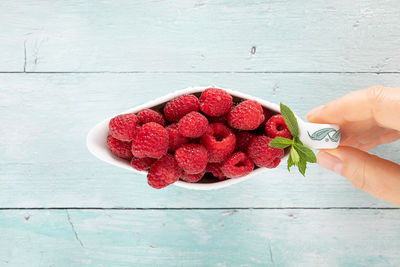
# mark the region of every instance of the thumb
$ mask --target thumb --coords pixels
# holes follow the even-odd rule
[[[400,206],[400,165],[367,153],[363,151],[350,147],[343,146],[336,149],[320,151],[317,156],[317,163],[323,167],[338,173],[348,179],[352,184],[360,189],[369,193],[381,199],[396,205]]]

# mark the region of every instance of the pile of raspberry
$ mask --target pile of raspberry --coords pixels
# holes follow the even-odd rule
[[[153,187],[159,189],[167,186],[179,180],[191,183],[202,182],[206,180],[215,182],[242,177],[259,167],[274,168],[278,166],[285,150],[269,147],[269,142],[276,136],[292,138],[281,115],[273,113],[253,100],[241,100],[235,99],[224,90],[216,88],[208,88],[201,93],[200,97],[191,94],[179,96],[169,101],[158,110],[144,109],[135,114],[131,113],[119,115],[110,120],[107,141],[110,151],[117,156],[130,161],[132,168],[141,171],[147,171],[148,184]]]

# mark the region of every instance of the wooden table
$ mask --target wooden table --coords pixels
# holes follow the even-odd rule
[[[251,180],[222,190],[203,192],[186,190],[172,186],[161,190],[154,190],[147,185],[145,177],[105,164],[90,155],[85,146],[85,135],[94,124],[108,116],[172,91],[194,85],[217,85],[237,90],[275,102],[283,101],[302,117],[309,109],[353,91],[374,85],[400,86],[400,1],[385,1],[306,1],[294,0],[261,1],[223,0],[134,1],[122,0],[86,1],[80,0],[62,1],[2,0],[0,4],[0,141],[0,266],[321,266],[400,266],[400,209],[379,200],[352,187],[347,180],[315,165],[309,167],[307,179],[296,173],[288,173],[285,164]],[[377,148],[372,152],[400,163],[400,142]]]

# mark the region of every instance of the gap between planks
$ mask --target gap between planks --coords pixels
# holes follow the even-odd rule
[[[227,74],[289,74],[378,74],[400,74],[400,72],[381,72],[359,71],[342,71],[344,72],[336,71],[317,71],[319,72],[311,71],[90,71],[74,72],[52,71],[42,71],[38,72],[26,71],[0,71],[0,74]]]

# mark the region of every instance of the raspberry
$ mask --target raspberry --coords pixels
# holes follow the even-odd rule
[[[185,115],[193,111],[198,111],[199,109],[199,101],[197,97],[193,95],[182,95],[171,100],[167,103],[166,104],[163,111],[165,116],[167,120],[173,122],[177,122]]]
[[[205,172],[205,170],[203,170],[203,171],[197,174],[188,174],[187,172],[183,171],[180,178],[182,180],[191,183],[195,183],[199,181],[204,176]]]
[[[248,146],[251,140],[255,135],[252,134],[252,133],[245,131],[241,131],[236,134],[236,150],[241,151],[247,153]]]
[[[215,117],[223,115],[229,112],[232,106],[232,97],[228,93],[223,90],[216,88],[206,88],[202,93],[199,100],[200,102],[200,110],[206,115]]]
[[[169,136],[169,147],[168,151],[171,152],[173,152],[182,145],[188,143],[189,139],[188,138],[183,136],[179,133],[177,124],[174,123],[169,125],[166,128],[167,131]]]
[[[263,107],[263,111],[264,119],[263,123],[265,123],[272,117],[272,113],[267,109]]]
[[[221,169],[222,164],[220,163],[208,163],[206,167],[206,172],[212,173],[212,175],[220,181],[226,180],[227,178],[223,173]]]
[[[269,163],[269,164],[264,167],[268,168],[275,168],[280,164],[281,160],[280,158],[275,158],[274,160]]]
[[[291,133],[290,132],[287,127],[282,115],[278,114],[271,117],[267,122],[265,126],[265,131],[266,135],[272,138],[278,136],[291,139],[292,137]]]
[[[136,132],[137,116],[132,113],[128,113],[130,114],[123,114],[116,116],[110,120],[109,125],[109,130],[111,135],[115,138],[122,141],[130,141],[133,139]]]
[[[232,178],[236,178],[247,175],[248,174],[253,171],[254,166],[253,161],[249,159],[247,155],[245,153],[241,152],[236,152],[223,162],[221,169],[223,173],[226,177]]]
[[[266,136],[255,136],[251,141],[248,148],[248,154],[251,160],[253,160],[256,165],[260,167],[267,167],[272,166],[276,163],[276,159],[280,159],[284,154],[284,150],[271,147],[268,144],[272,139]]]
[[[180,119],[178,123],[178,129],[180,134],[186,137],[196,138],[202,136],[206,131],[208,126],[208,122],[207,118],[198,112],[190,112]]]
[[[115,138],[110,135],[108,135],[107,139],[107,143],[108,147],[113,154],[121,158],[127,159],[131,159],[133,156],[131,150],[131,142],[129,142],[121,141]]]
[[[152,158],[139,158],[133,157],[131,161],[131,164],[132,168],[133,168],[140,171],[148,170],[150,167],[156,160]]]
[[[208,162],[221,162],[227,158],[234,150],[236,142],[236,138],[232,131],[226,126],[220,123],[214,123],[209,125],[206,133],[201,137],[200,141],[203,146],[207,149],[208,153]]]
[[[147,176],[148,180],[148,184],[154,188],[159,189],[164,187],[177,181],[180,177],[181,171],[175,159],[172,154],[167,154],[152,164],[149,171]]]
[[[160,112],[150,109],[144,109],[140,111],[139,111],[137,115],[137,118],[140,124],[145,124],[149,122],[155,122],[163,126],[165,126],[165,121],[163,116]]]
[[[247,100],[242,102],[232,109],[229,113],[227,118],[230,126],[237,129],[244,130],[254,130],[263,122],[264,118],[263,111],[261,106],[258,102],[251,100]]]
[[[134,156],[140,158],[149,157],[159,159],[167,153],[169,140],[167,131],[159,124],[154,122],[150,122],[143,125],[139,130],[132,142],[132,152]]]
[[[196,144],[185,144],[176,150],[175,154],[175,158],[179,165],[183,170],[189,174],[197,174],[201,172],[205,169],[208,160],[207,151],[202,145]]]

